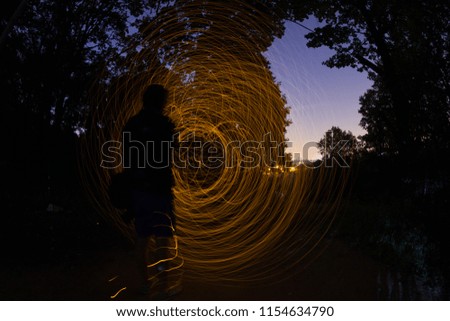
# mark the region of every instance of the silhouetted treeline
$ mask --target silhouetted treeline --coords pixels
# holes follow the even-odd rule
[[[382,191],[382,177],[389,179],[396,177],[403,190],[408,190],[408,181],[416,181],[415,191],[420,184],[430,186],[430,181],[442,181],[447,185],[450,135],[449,40],[448,20],[450,9],[447,2],[409,1],[380,1],[374,2],[334,1],[280,1],[255,1],[255,9],[270,11],[279,28],[270,35],[260,35],[261,50],[265,50],[275,38],[283,35],[282,22],[286,19],[308,24],[307,17],[313,15],[323,24],[306,35],[311,47],[329,46],[336,53],[324,63],[331,67],[351,67],[366,71],[374,81],[373,87],[361,97],[361,124],[368,133],[346,151],[356,157],[361,179],[361,189],[369,193]],[[88,93],[93,83],[106,83],[119,78],[126,70],[121,70],[121,62],[127,55],[130,44],[141,41],[140,28],[172,6],[178,6],[181,11],[185,1],[156,1],[146,6],[140,1],[121,1],[96,3],[81,0],[61,1],[39,1],[31,0],[14,4],[7,2],[1,4],[0,25],[2,29],[0,48],[0,84],[3,93],[1,131],[4,141],[3,168],[7,169],[6,182],[23,186],[24,181],[30,184],[47,185],[58,178],[76,177],[76,147],[78,136],[86,133],[84,122],[92,107],[88,102]]]
[[[411,1],[382,1],[370,2],[338,1],[255,1],[255,9],[273,11],[272,16],[278,25],[285,19],[307,24],[306,17],[313,15],[323,24],[306,35],[311,47],[329,46],[336,53],[324,63],[332,68],[348,66],[367,71],[375,84],[361,99],[362,125],[369,133],[363,138],[367,148],[378,155],[398,156],[411,174],[424,161],[433,163],[432,169],[443,168],[449,158],[450,126],[449,49],[448,20],[450,9],[447,2]],[[88,89],[97,78],[100,71],[109,70],[102,81],[117,77],[124,71],[119,68],[128,46],[140,39],[139,28],[171,6],[183,6],[184,1],[156,1],[146,6],[140,1],[121,1],[96,3],[80,0],[63,1],[30,1],[2,4],[0,20],[2,31],[0,47],[0,68],[2,93],[2,133],[6,140],[7,157],[15,164],[23,162],[25,157],[46,158],[48,142],[56,131],[65,132],[67,137],[83,131],[83,122],[91,107],[87,102]],[[282,36],[282,28],[268,38],[261,38],[263,51],[276,36]],[[25,139],[29,142],[30,153],[19,147]]]
[[[311,31],[306,36],[309,40],[308,46],[314,47],[327,46],[335,52],[325,63],[328,67],[349,67],[368,72],[374,83],[373,87],[361,97],[361,126],[369,132],[363,138],[367,148],[378,155],[384,155],[401,158],[401,169],[413,176],[418,166],[427,163],[435,170],[443,168],[449,159],[450,125],[450,106],[449,51],[450,45],[449,30],[450,4],[446,1],[426,1],[422,0],[406,1],[401,0],[363,1],[347,1],[322,0],[318,1],[291,1],[290,19],[304,21],[309,15],[313,15],[321,22],[321,26]]]

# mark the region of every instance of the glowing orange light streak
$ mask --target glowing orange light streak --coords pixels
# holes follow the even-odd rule
[[[284,142],[286,113],[285,102],[270,70],[269,65],[253,35],[260,35],[259,40],[271,37],[271,32],[275,27],[270,16],[242,1],[228,1],[210,2],[186,1],[180,10],[169,9],[142,30],[143,36],[142,48],[130,47],[130,54],[123,66],[129,73],[105,87],[101,87],[93,94],[93,107],[80,162],[84,183],[97,209],[126,235],[133,239],[133,225],[127,225],[120,219],[120,212],[112,207],[106,193],[112,171],[99,167],[102,158],[101,145],[108,140],[121,140],[121,131],[127,120],[141,109],[140,95],[149,83],[159,83],[165,86],[171,94],[166,111],[176,125],[181,142],[193,135],[204,142],[216,141],[222,146],[231,146],[224,152],[230,165],[211,168],[200,162],[199,168],[173,168],[176,185],[174,189],[177,239],[175,247],[176,254],[191,273],[203,278],[249,281],[259,280],[275,273],[283,273],[307,258],[331,226],[343,189],[342,177],[331,171],[298,168],[292,172],[279,170],[285,164],[271,164],[269,160],[278,159],[264,139],[269,132],[274,142]],[[256,150],[259,160],[257,166],[243,168],[238,165],[248,160],[250,150],[242,152],[232,143],[258,142]],[[164,57],[165,64],[161,65],[158,52],[171,48]],[[192,28],[185,28],[187,19]]]
[[[120,276],[117,275],[112,278],[107,281],[110,282],[111,282],[115,280]]]
[[[127,287],[124,287],[122,288],[115,293],[114,295],[110,296],[111,299],[115,299],[119,294],[127,289]]]

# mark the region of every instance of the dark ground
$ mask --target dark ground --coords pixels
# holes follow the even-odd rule
[[[128,288],[117,296],[116,300],[146,300],[147,298],[138,294],[138,288],[133,246],[93,213],[59,212],[48,212],[44,210],[31,213],[19,223],[14,215],[3,226],[0,300],[110,300],[110,296],[123,287]],[[388,300],[431,299],[436,298],[436,294],[415,276],[397,272],[391,267],[354,248],[342,239],[327,237],[319,250],[323,253],[309,265],[298,266],[298,273],[280,282],[273,278],[263,282],[258,286],[226,284],[222,282],[209,282],[200,278],[194,278],[186,270],[183,284],[184,290],[171,300]],[[118,275],[114,282],[107,281]],[[15,237],[21,230],[22,236]]]
[[[94,211],[92,207],[80,193],[81,187],[61,184],[49,193],[45,186],[26,185],[26,179],[16,185],[4,184],[9,187],[3,195],[2,221],[0,227],[0,300],[110,300],[110,296],[123,287],[128,287],[115,300],[145,300],[148,298],[138,295],[134,246],[117,232]],[[449,299],[448,291],[438,272],[425,266],[434,258],[445,258],[434,265],[438,267],[447,266],[447,256],[434,250],[422,232],[405,224],[404,215],[395,215],[407,211],[397,202],[389,203],[384,196],[378,200],[353,198],[331,232],[317,250],[318,258],[309,264],[300,264],[295,273],[279,282],[274,274],[257,286],[229,284],[222,282],[209,282],[186,271],[183,283],[184,291],[171,299],[176,300],[424,300]],[[53,199],[64,208],[47,208]],[[441,206],[443,215],[447,212],[447,203]],[[420,208],[415,203],[405,209]],[[112,283],[107,281],[118,275]],[[446,228],[446,224],[435,224]],[[420,218],[419,222],[429,221]],[[399,257],[407,258],[399,261]]]

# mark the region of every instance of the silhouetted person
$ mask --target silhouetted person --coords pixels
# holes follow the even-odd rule
[[[168,247],[173,237],[175,225],[175,217],[173,211],[173,178],[171,166],[171,153],[170,146],[174,133],[174,126],[170,119],[163,114],[164,107],[166,103],[168,92],[162,85],[149,85],[143,95],[143,108],[138,114],[130,119],[123,130],[123,166],[129,175],[131,183],[131,201],[130,210],[135,216],[135,226],[138,239],[137,245],[142,282],[142,289],[143,293],[150,293],[153,283],[149,281],[149,252],[151,237],[155,237],[156,251],[153,255],[158,263],[154,267],[157,273],[159,285],[152,288],[159,288],[162,293],[167,293],[167,273],[168,262],[163,260],[168,259],[169,254]]]

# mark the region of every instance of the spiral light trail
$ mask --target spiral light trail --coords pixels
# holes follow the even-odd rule
[[[342,181],[329,171],[302,167],[288,168],[285,163],[283,146],[288,109],[278,86],[262,53],[270,45],[275,27],[272,16],[262,6],[256,7],[241,1],[187,1],[174,7],[167,8],[142,30],[142,42],[130,47],[130,54],[122,66],[126,76],[98,88],[94,96],[94,106],[80,164],[85,185],[98,210],[128,236],[132,236],[133,229],[121,221],[119,212],[110,204],[106,191],[113,170],[100,167],[102,145],[109,140],[121,140],[121,131],[127,120],[141,109],[140,98],[144,89],[151,83],[163,84],[169,91],[170,97],[166,112],[176,125],[180,141],[190,146],[194,139],[211,148],[217,159],[224,159],[218,166],[205,156],[205,147],[202,153],[192,148],[178,154],[178,162],[189,160],[189,166],[173,166],[176,183],[174,188],[179,250],[185,262],[184,268],[201,277],[233,281],[257,281],[277,273],[284,273],[309,256],[332,222],[342,190]],[[280,149],[270,148],[280,144]]]

